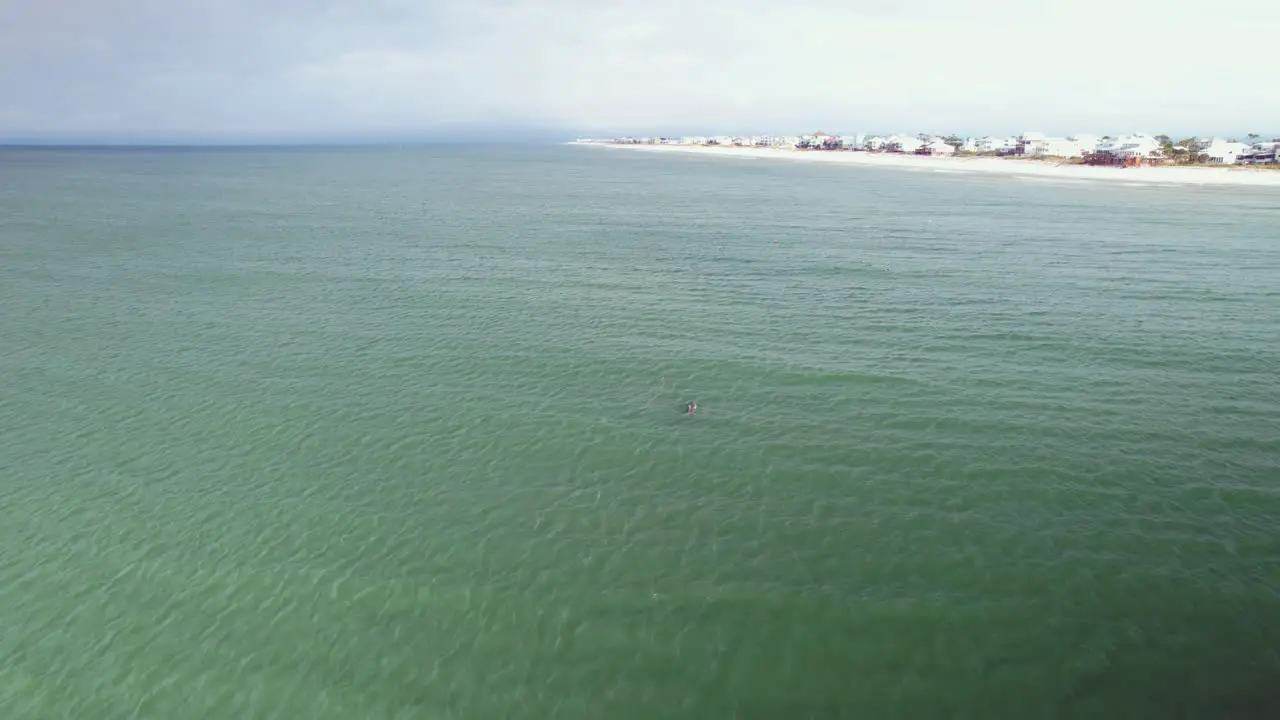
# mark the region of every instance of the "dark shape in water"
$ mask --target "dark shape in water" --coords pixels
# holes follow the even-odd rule
[[[686,404],[685,409],[685,414],[690,415],[694,414],[698,407],[696,401],[693,401]]]

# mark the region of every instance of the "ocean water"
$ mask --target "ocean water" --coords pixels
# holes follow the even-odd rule
[[[41,718],[1242,718],[1280,715],[1280,195],[1267,189],[1135,187],[662,155],[582,147],[3,151],[0,160],[0,717]]]

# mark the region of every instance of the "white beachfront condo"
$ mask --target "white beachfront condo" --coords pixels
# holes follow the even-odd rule
[[[892,136],[886,144],[886,149],[891,151],[909,154],[913,154],[924,146],[925,142],[914,136]]]
[[[1114,156],[1121,159],[1132,158],[1149,158],[1161,156],[1161,143],[1153,137],[1145,134],[1134,134],[1103,140],[1099,144],[1095,152]]]
[[[917,150],[917,153],[938,156],[947,156],[954,155],[956,148],[951,144],[940,138],[934,138]]]
[[[1039,157],[1080,158],[1096,149],[1096,142],[1092,143],[1082,142],[1074,138],[1042,138],[1035,140],[1027,141],[1021,145],[1021,154],[1029,156]]]
[[[1280,164],[1280,141],[1257,142],[1247,151],[1239,156],[1237,162],[1244,164]]]
[[[1091,134],[1079,134],[1068,137],[1077,143],[1086,154],[1094,152],[1097,148],[1101,140],[1099,136]]]
[[[1231,165],[1236,164],[1245,156],[1252,157],[1255,146],[1245,143],[1230,141],[1224,141],[1218,138],[1214,138],[1197,153],[1205,156],[1206,162],[1216,164],[1226,164]]]
[[[1017,138],[1006,138],[988,136],[972,141],[973,152],[982,153],[994,153],[1012,151],[1017,147]]]

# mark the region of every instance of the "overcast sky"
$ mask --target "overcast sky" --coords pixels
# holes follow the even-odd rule
[[[468,127],[525,129],[572,135],[596,133],[872,131],[987,133],[1048,132],[1211,134],[1280,133],[1280,0],[917,0],[899,3],[888,0],[680,0],[314,0],[0,0],[0,139],[113,138],[273,139],[372,136],[428,136]]]

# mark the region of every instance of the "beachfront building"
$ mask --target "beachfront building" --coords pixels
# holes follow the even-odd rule
[[[826,150],[839,149],[841,146],[841,138],[819,131],[811,135],[802,136],[800,147],[806,147],[812,149],[821,149]]]
[[[894,135],[887,139],[885,150],[892,152],[910,154],[914,154],[925,144],[923,140],[912,136],[902,136]]]
[[[980,154],[987,154],[1009,152],[1014,150],[1017,145],[1017,140],[1013,138],[1000,138],[988,136],[974,141],[974,151]]]
[[[1082,158],[1086,153],[1094,151],[1094,146],[1085,147],[1079,140],[1070,138],[1042,138],[1023,143],[1021,153],[1028,156],[1041,157]]]
[[[1158,162],[1164,159],[1160,142],[1152,137],[1142,133],[1114,138],[1104,138],[1094,152],[1086,155],[1086,161],[1092,164],[1106,164],[1135,165],[1153,161]]]
[[[888,143],[888,139],[881,136],[873,136],[866,139],[863,144],[864,149],[871,151],[881,151],[885,149]]]
[[[1099,136],[1091,134],[1078,134],[1067,138],[1075,141],[1079,146],[1083,154],[1088,154],[1094,152],[1097,148],[1101,140]]]
[[[939,138],[934,138],[916,150],[916,154],[935,156],[951,156],[956,152],[956,148],[952,145]]]
[[[1123,157],[1158,157],[1161,153],[1161,143],[1153,137],[1143,134],[1134,134],[1115,138],[1099,144],[1098,151],[1103,151]]]
[[[1204,157],[1205,162],[1213,164],[1233,165],[1238,163],[1239,159],[1251,151],[1254,147],[1245,143],[1230,141],[1224,141],[1215,137],[1204,148],[1200,150],[1198,154]]]
[[[1033,148],[1046,139],[1046,137],[1043,133],[1035,132],[1025,132],[1016,139],[1015,154],[1022,155],[1033,154],[1028,149]]]
[[[1255,143],[1247,150],[1239,155],[1238,162],[1244,164],[1280,164],[1280,141]]]

